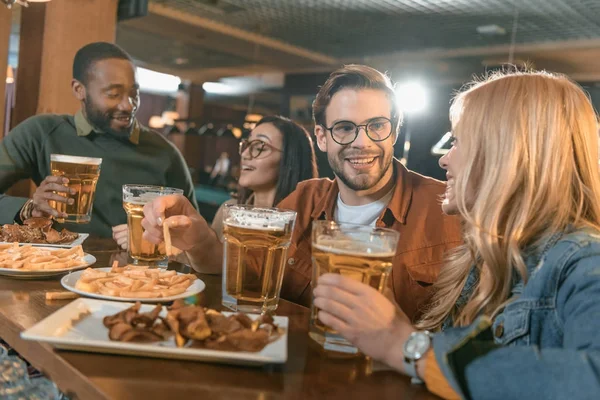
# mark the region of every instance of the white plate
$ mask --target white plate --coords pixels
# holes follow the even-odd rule
[[[111,341],[108,336],[108,330],[103,324],[103,318],[117,313],[131,306],[131,303],[122,303],[80,298],[53,313],[32,327],[21,333],[23,339],[49,343],[60,349],[66,349],[102,353],[121,354],[148,357],[182,359],[246,365],[260,365],[274,363],[281,364],[287,361],[287,343],[288,317],[274,316],[275,323],[284,330],[282,335],[259,352],[234,352],[193,348],[177,348],[173,338],[166,341],[154,343],[134,343]],[[150,305],[142,305],[140,312],[149,312],[155,307]],[[79,319],[80,315],[89,310],[90,314]],[[253,314],[247,314],[253,319],[259,315]],[[166,310],[162,309],[162,316],[166,316]],[[223,313],[227,315],[232,313]]]
[[[193,284],[188,287],[186,291],[178,295],[160,298],[129,298],[112,296],[95,293],[91,293],[80,290],[75,287],[76,283],[82,275],[84,271],[76,271],[65,276],[60,280],[63,287],[82,296],[105,300],[110,300],[126,302],[133,302],[138,301],[148,303],[158,303],[174,301],[174,300],[188,297],[201,292],[205,289],[205,285],[203,281],[199,279],[196,279]],[[95,268],[96,271],[108,272],[112,269],[109,267],[107,268]],[[177,273],[178,275],[182,275],[181,273]]]
[[[19,243],[19,245],[29,245],[37,247],[42,247],[65,248],[72,248],[78,245],[80,245],[89,237],[89,233],[79,233],[78,238],[73,241],[74,242],[57,244],[33,243]],[[6,244],[12,242],[4,242],[0,241],[0,244]]]
[[[62,275],[68,273],[86,268],[92,265],[96,262],[96,258],[92,255],[84,252],[84,260],[85,264],[78,266],[64,269],[46,270],[28,270],[5,268],[0,268],[0,275],[8,276],[21,279],[31,279],[44,278]],[[55,248],[46,248],[49,250],[58,250]]]

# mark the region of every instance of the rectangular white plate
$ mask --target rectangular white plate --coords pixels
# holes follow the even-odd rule
[[[77,239],[72,242],[68,243],[55,244],[33,243],[19,243],[19,245],[29,245],[39,247],[47,247],[68,248],[72,248],[78,245],[80,245],[89,237],[89,233],[79,233]],[[4,242],[0,241],[0,244],[12,243],[10,242]]]
[[[262,351],[254,353],[246,352],[234,352],[192,348],[177,348],[172,337],[169,341],[146,344],[111,341],[108,337],[108,330],[103,324],[103,318],[121,311],[131,306],[131,303],[114,302],[84,298],[80,298],[63,307],[20,334],[23,339],[49,343],[60,349],[65,349],[90,352],[120,354],[146,357],[183,359],[231,364],[248,365],[279,364],[287,361],[288,317],[274,316],[275,322],[284,332],[279,338],[265,347]],[[71,327],[65,330],[79,315],[86,310],[90,310],[90,314],[73,323]],[[142,305],[140,312],[152,311],[154,305]],[[253,319],[259,315],[253,314],[247,314]],[[162,317],[166,315],[166,310],[163,309]],[[227,315],[232,313],[223,313]]]

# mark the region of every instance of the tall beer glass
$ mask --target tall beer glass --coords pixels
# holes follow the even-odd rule
[[[222,304],[235,311],[252,312],[272,311],[277,308],[280,294],[287,254],[296,217],[296,212],[271,208],[262,208],[245,205],[230,205],[225,208],[223,220],[224,232],[224,248],[222,292]]]
[[[314,221],[312,229],[312,257],[313,263],[312,288],[316,287],[318,278],[325,273],[337,273],[368,285],[382,292],[386,286],[390,273],[399,238],[399,232],[389,229],[329,221]],[[322,323],[318,318],[318,309],[312,304],[309,335],[326,350],[331,351],[355,354],[359,351],[335,331]]]
[[[143,185],[123,185],[123,206],[127,214],[128,234],[128,256],[133,259],[133,263],[137,265],[145,265],[161,267],[167,267],[168,261],[164,242],[156,245],[145,240],[142,237],[144,230],[141,224],[144,217],[143,210],[145,205],[160,196],[176,194],[183,194],[183,190],[167,187]]]
[[[91,220],[93,203],[97,182],[100,174],[102,159],[100,158],[82,157],[57,154],[51,154],[50,167],[52,176],[62,176],[68,178],[69,182],[65,185],[70,189],[75,189],[76,193],[74,194],[59,192],[58,194],[64,197],[74,199],[73,204],[64,203],[53,201],[49,202],[50,206],[59,212],[68,214],[66,218],[56,218],[57,222],[62,223],[66,222],[73,223],[89,223]]]

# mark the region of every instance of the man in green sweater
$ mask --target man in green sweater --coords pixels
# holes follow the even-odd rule
[[[74,116],[49,114],[33,116],[15,127],[0,143],[0,193],[4,192],[20,179],[31,178],[38,187],[32,199],[0,195],[0,224],[19,222],[31,216],[44,216],[65,217],[49,205],[50,200],[65,202],[72,201],[56,193],[61,192],[68,193],[64,178],[51,176],[50,163],[50,154],[58,154],[102,158],[101,171],[97,186],[90,224],[63,224],[67,229],[78,232],[87,232],[96,236],[122,238],[126,233],[126,215],[122,206],[122,184],[142,184],[166,186],[183,189],[186,197],[197,207],[192,180],[184,159],[174,145],[161,135],[139,124],[135,118],[139,105],[139,90],[133,61],[125,51],[111,43],[98,42],[89,44],[79,50],[74,58],[72,87],[74,95],[81,103],[81,108]]]

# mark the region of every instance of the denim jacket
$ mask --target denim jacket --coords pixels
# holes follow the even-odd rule
[[[517,280],[513,287],[511,300],[494,319],[483,316],[467,327],[461,328],[444,327],[442,332],[434,335],[433,346],[438,364],[451,385],[464,399],[600,399],[600,233],[581,230],[548,239],[541,245],[523,253],[530,276],[526,284]],[[467,299],[477,277],[474,269],[458,301]]]

